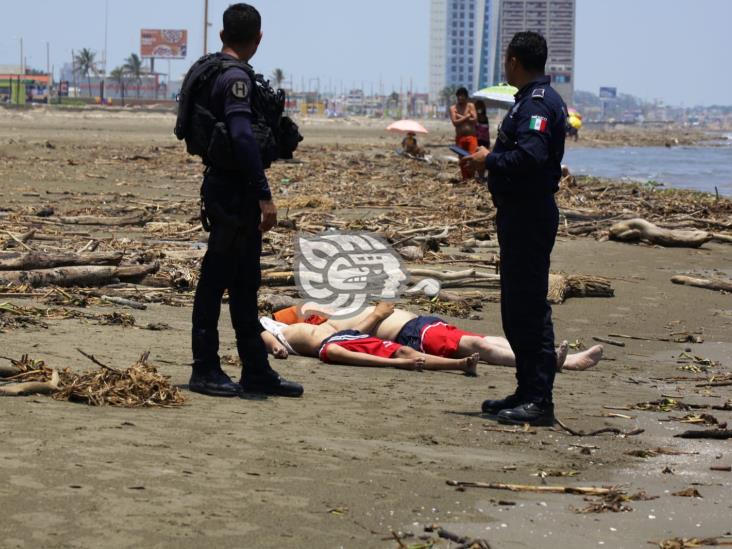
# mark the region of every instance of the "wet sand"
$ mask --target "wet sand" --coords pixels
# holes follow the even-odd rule
[[[682,440],[672,436],[695,426],[666,419],[686,412],[614,411],[609,409],[671,396],[692,403],[721,405],[732,396],[729,387],[697,388],[694,382],[656,380],[678,376],[703,376],[680,368],[679,357],[683,352],[722,362],[709,373],[730,371],[732,351],[732,295],[670,284],[673,274],[732,270],[732,246],[711,243],[698,250],[671,249],[580,239],[558,241],[553,258],[554,270],[611,276],[616,297],[573,299],[553,308],[557,337],[592,345],[592,337],[618,333],[642,336],[667,336],[674,331],[703,331],[704,344],[625,339],[625,347],[606,346],[606,360],[589,372],[559,374],[556,384],[557,416],[575,429],[592,430],[608,426],[646,431],[634,436],[573,437],[560,430],[538,429],[536,434],[495,432],[496,424],[478,414],[482,399],[511,392],[514,383],[512,369],[480,365],[478,379],[450,373],[421,373],[324,365],[313,359],[295,358],[272,363],[282,374],[305,384],[304,399],[215,399],[189,393],[183,408],[135,410],[89,407],[39,396],[0,399],[0,452],[0,547],[231,547],[398,547],[389,531],[401,532],[405,546],[417,543],[425,525],[437,524],[462,535],[486,538],[495,547],[643,547],[651,539],[719,536],[729,531],[731,472],[710,471],[709,466],[730,465],[729,441]],[[92,146],[107,145],[126,154],[152,147],[178,146],[171,133],[172,117],[166,115],[44,116],[13,113],[0,115],[0,158],[3,168],[3,206],[52,204],[63,211],[63,199],[45,192],[65,190],[128,191],[144,197],[194,200],[199,187],[194,165],[166,169],[133,168],[121,175],[119,166],[101,159],[70,174],[66,158],[84,158]],[[190,308],[151,304],[146,311],[131,311],[139,324],[164,321],[173,329],[160,332],[68,320],[47,320],[48,328],[31,327],[0,332],[0,355],[17,358],[26,352],[54,366],[86,369],[92,365],[75,350],[79,346],[104,362],[120,366],[132,364],[143,350],[151,350],[151,359],[176,385],[188,380]],[[588,506],[581,496],[532,494],[476,489],[458,492],[446,480],[540,484],[539,472],[576,471],[575,477],[546,477],[546,484],[620,486],[630,494],[642,490],[659,499],[629,502],[632,512],[579,515],[571,509]],[[308,146],[359,143],[359,128],[319,129],[303,125]],[[466,329],[501,335],[498,305],[487,303],[479,321],[458,320]],[[236,354],[225,306],[221,323],[222,355]],[[694,454],[632,457],[625,452],[660,447]],[[704,499],[671,496],[693,485]],[[732,420],[730,411],[705,410],[722,422]],[[11,303],[42,306],[27,299],[1,298]],[[383,141],[369,129],[365,139]],[[605,417],[612,411],[632,418]],[[82,176],[90,171],[107,179]]]

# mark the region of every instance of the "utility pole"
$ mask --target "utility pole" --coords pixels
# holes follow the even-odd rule
[[[48,79],[47,84],[47,104],[50,105],[51,103],[52,76],[50,66],[50,44],[47,40],[46,44],[47,62],[47,75]]]
[[[20,73],[23,74],[25,73],[24,69],[24,65],[23,44],[23,39],[21,36],[20,41]]]
[[[204,24],[203,47],[203,55],[207,55],[208,29],[209,25],[208,18],[209,8],[208,10],[209,0],[204,0]]]
[[[104,35],[104,46],[102,64],[102,72],[100,84],[100,94],[101,104],[104,105],[105,99],[104,95],[105,91],[105,76],[107,72],[107,58],[108,36],[108,16],[109,0],[105,0],[105,12]]]

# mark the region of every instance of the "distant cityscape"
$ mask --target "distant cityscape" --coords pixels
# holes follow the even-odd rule
[[[533,30],[547,37],[550,55],[547,64],[547,73],[567,104],[582,112],[584,123],[605,122],[621,124],[678,123],[732,129],[732,106],[692,107],[671,106],[658,101],[649,101],[625,94],[613,87],[604,87],[596,92],[575,90],[575,22],[576,0],[430,0],[430,39],[427,54],[429,61],[429,84],[427,93],[414,90],[411,84],[403,83],[398,90],[388,91],[372,82],[358,86],[334,86],[332,82],[322,88],[320,78],[298,79],[280,69],[275,69],[270,77],[274,86],[284,88],[288,93],[288,110],[306,115],[392,117],[445,117],[458,87],[464,86],[472,92],[505,81],[502,57],[512,36],[518,31]],[[155,70],[155,60],[187,58],[187,30],[148,30],[141,30],[140,54],[132,52],[122,66],[106,71],[106,62],[97,61],[96,53],[85,48],[72,53],[72,60],[57,70],[58,78],[52,78],[50,65],[46,70],[18,65],[0,65],[0,102],[17,104],[54,102],[59,103],[90,103],[120,105],[172,104],[180,90],[183,77],[171,78],[170,71]],[[176,43],[156,43],[168,39]]]

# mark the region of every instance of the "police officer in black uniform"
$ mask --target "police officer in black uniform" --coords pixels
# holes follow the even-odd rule
[[[208,107],[217,120],[224,123],[230,140],[230,147],[237,164],[234,168],[221,169],[214,164],[206,168],[202,189],[203,210],[211,229],[208,249],[203,259],[200,276],[195,295],[192,324],[193,371],[189,385],[192,391],[214,396],[238,396],[244,393],[254,393],[299,397],[303,392],[302,385],[282,379],[269,365],[266,349],[260,335],[262,329],[258,321],[257,294],[261,281],[260,258],[263,233],[271,229],[277,223],[277,214],[263,167],[259,148],[251,127],[253,85],[250,67],[236,67],[237,61],[244,65],[256,52],[262,37],[260,15],[254,7],[240,3],[231,5],[224,13],[221,38],[224,45],[220,53],[229,68],[218,75],[211,88]],[[218,353],[219,341],[217,329],[223,293],[228,290],[231,319],[236,335],[238,353],[243,365],[240,383],[235,383],[221,369]]]
[[[462,161],[489,170],[489,190],[497,209],[496,225],[500,248],[501,290],[501,312],[504,332],[516,356],[518,386],[514,394],[499,400],[486,400],[481,407],[486,414],[497,414],[498,422],[512,424],[552,425],[554,421],[552,393],[556,364],[551,308],[547,300],[550,257],[558,227],[558,210],[554,197],[561,175],[561,162],[564,151],[566,124],[566,106],[544,73],[547,56],[547,44],[542,36],[533,32],[519,32],[513,37],[506,51],[505,68],[508,82],[519,89],[513,106],[501,124],[493,151],[483,148]]]

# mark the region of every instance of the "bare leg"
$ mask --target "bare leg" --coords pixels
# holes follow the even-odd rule
[[[423,369],[428,370],[434,370],[453,371],[457,370],[462,371],[467,375],[473,376],[477,375],[476,372],[477,363],[480,357],[477,352],[466,357],[457,359],[447,358],[421,353],[409,347],[403,346],[396,352],[395,357],[403,358],[421,357],[424,361]]]
[[[515,356],[506,338],[487,336],[482,337],[476,336],[462,336],[455,356],[464,357],[477,352],[480,356],[480,360],[490,364],[502,366],[515,367]],[[589,368],[597,364],[602,355],[601,345],[599,356],[594,347],[586,352],[567,356],[568,345],[565,340],[557,349],[557,370],[561,372],[562,366],[570,370],[580,370]]]

